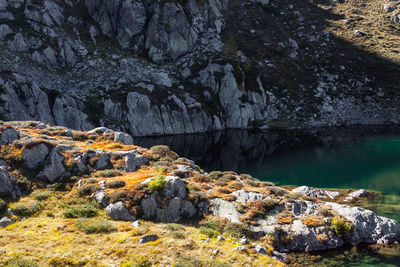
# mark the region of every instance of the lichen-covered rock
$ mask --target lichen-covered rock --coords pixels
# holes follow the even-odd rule
[[[211,205],[211,209],[214,215],[220,217],[226,218],[230,220],[230,221],[234,223],[238,223],[240,222],[239,217],[240,215],[236,208],[236,206],[232,203],[228,201],[219,198],[215,198],[215,199],[210,200]]]
[[[129,212],[121,201],[116,203],[112,203],[107,206],[106,211],[107,216],[115,220],[122,221],[136,221],[136,217],[129,213]]]
[[[245,204],[246,202],[253,201],[257,201],[262,200],[266,198],[271,198],[264,194],[259,193],[244,191],[246,190],[238,190],[231,193],[233,195],[236,197],[236,201]]]

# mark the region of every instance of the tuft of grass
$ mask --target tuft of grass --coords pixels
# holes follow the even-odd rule
[[[38,201],[34,200],[26,200],[28,201],[23,201],[12,205],[11,208],[14,213],[19,216],[29,217],[34,215],[41,211],[43,207],[42,206]]]
[[[125,182],[123,181],[115,180],[117,181],[111,181],[107,183],[108,187],[113,188],[120,188],[125,186]]]
[[[79,196],[91,195],[92,194],[95,192],[100,190],[100,187],[94,184],[84,184],[79,188],[77,192]]]
[[[48,191],[36,191],[32,193],[31,196],[32,197],[37,200],[39,201],[43,201],[48,199],[51,196],[52,192]]]
[[[250,228],[246,225],[245,224],[231,223],[227,223],[224,228],[224,232],[229,235],[233,237],[238,238],[245,236],[245,237],[249,237],[251,236],[251,232]]]
[[[85,204],[85,205],[72,206],[68,208],[63,212],[63,216],[66,218],[86,218],[95,217],[98,213],[98,208],[93,205],[89,204]]]
[[[129,261],[125,262],[121,264],[121,267],[151,267],[152,265],[151,261],[146,257],[148,256],[142,255],[136,255],[135,258]]]
[[[87,219],[80,219],[75,223],[75,227],[82,232],[87,233],[85,234],[104,233],[109,233],[117,230],[113,223],[108,221],[99,220]]]
[[[25,259],[18,257],[15,258],[8,261],[3,265],[1,266],[8,267],[36,267],[38,266],[35,262]]]
[[[114,177],[119,176],[123,173],[122,172],[117,170],[111,169],[113,170],[106,170],[100,171],[95,174],[95,176],[100,177]]]

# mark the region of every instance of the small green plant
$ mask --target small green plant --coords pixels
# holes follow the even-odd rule
[[[93,205],[89,204],[85,204],[85,205],[72,206],[68,208],[63,212],[63,216],[66,218],[88,218],[96,216],[98,212],[98,208]]]
[[[102,221],[90,219],[80,219],[75,223],[75,227],[79,230],[87,234],[102,233],[109,233],[117,230],[113,223],[112,223],[108,221]]]
[[[100,187],[94,184],[84,184],[79,188],[77,192],[79,196],[91,195],[93,193],[100,190]]]
[[[155,179],[151,180],[148,184],[148,188],[152,191],[162,191],[164,188],[167,182],[164,175],[158,175]]]
[[[151,261],[146,257],[148,256],[142,255],[136,255],[134,259],[126,262],[122,263],[121,267],[151,267],[152,265]]]
[[[28,194],[32,192],[32,183],[24,176],[18,173],[12,173],[11,176],[15,182],[16,184],[20,189],[23,194]]]
[[[227,223],[225,227],[224,228],[224,232],[229,235],[233,237],[238,238],[245,236],[245,237],[249,237],[251,236],[251,232],[250,228],[246,225],[245,224],[231,223]]]
[[[211,228],[207,228],[207,227],[202,226],[200,227],[199,228],[200,233],[208,237],[213,238],[211,237],[216,237],[219,233],[218,231]]]
[[[17,257],[8,261],[3,265],[1,266],[8,267],[36,267],[38,266],[35,262],[25,259],[18,257]]]
[[[111,169],[113,170],[106,170],[100,171],[94,176],[101,177],[114,177],[119,176],[123,173],[122,172],[117,170]]]
[[[32,193],[31,196],[35,199],[39,201],[43,201],[48,199],[51,195],[52,193],[48,191],[36,191]]]
[[[113,188],[120,188],[125,186],[125,182],[124,181],[120,181],[119,180],[115,181],[111,181],[107,183],[108,187]]]
[[[337,235],[342,238],[347,237],[349,236],[352,230],[352,226],[351,223],[347,222],[343,219],[337,217],[333,217],[331,221],[331,225]]]
[[[30,201],[26,201],[18,203],[15,204],[11,206],[12,212],[19,216],[26,216],[24,217],[32,216],[36,214],[40,211],[41,211],[43,207],[42,206],[38,201],[34,200]]]

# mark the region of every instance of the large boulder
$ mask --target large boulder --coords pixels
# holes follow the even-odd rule
[[[43,143],[41,143],[31,148],[25,148],[22,153],[23,158],[25,166],[30,169],[34,170],[41,166],[45,161],[45,160],[49,153],[49,149],[47,145]]]
[[[51,183],[55,182],[63,178],[67,175],[67,172],[65,168],[63,163],[64,157],[59,153],[60,149],[56,146],[51,152],[47,160],[46,159],[47,164],[43,170],[36,176],[41,179],[46,180]]]
[[[15,183],[11,177],[8,172],[8,167],[5,163],[5,162],[0,160],[0,195],[10,196],[15,199],[21,196],[21,192],[19,188]]]
[[[377,215],[373,212],[369,210],[364,209],[357,207],[352,207],[344,205],[333,203],[328,203],[332,208],[336,212],[354,224],[353,233],[350,236],[350,240],[351,244],[355,245],[361,243],[392,243],[396,241],[400,241],[400,224],[394,220],[383,217]]]
[[[150,195],[150,197],[146,198],[141,201],[141,208],[145,218],[154,220],[158,222],[178,222],[185,218],[190,218],[201,215],[202,212],[206,212],[208,206],[201,202],[196,203],[196,204],[186,199],[187,195],[187,189],[185,183],[179,178],[170,176],[166,178],[167,183],[161,192],[155,192]]]
[[[114,142],[120,142],[126,145],[133,145],[133,139],[131,135],[121,132],[117,132],[115,133]]]
[[[135,216],[134,216],[131,214],[129,212],[126,208],[122,202],[116,202],[118,203],[113,203],[108,205],[106,209],[106,213],[107,215],[108,216],[114,220],[123,221],[134,221],[136,220]]]
[[[210,201],[211,205],[211,209],[214,215],[220,217],[226,218],[232,222],[235,223],[240,223],[239,217],[240,215],[238,211],[236,210],[236,206],[232,203],[228,201],[224,200],[220,198],[215,198]]]
[[[0,145],[7,145],[13,142],[14,141],[19,139],[19,131],[18,131],[11,127],[5,127],[1,129],[0,130]]]

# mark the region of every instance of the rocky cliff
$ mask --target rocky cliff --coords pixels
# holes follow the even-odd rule
[[[141,223],[161,223],[151,231],[135,230],[131,235],[140,237],[139,244],[155,242],[166,234],[157,227],[169,223],[182,223],[193,227],[190,233],[192,239],[205,243],[215,242],[219,244],[212,255],[229,256],[223,244],[231,246],[230,251],[246,257],[249,253],[258,260],[254,266],[260,266],[263,257],[268,256],[284,262],[288,260],[284,252],[323,250],[336,248],[348,244],[357,245],[363,243],[391,244],[400,241],[400,224],[394,220],[379,216],[371,211],[354,206],[355,201],[367,197],[372,193],[365,190],[354,191],[350,190],[330,191],[303,186],[292,190],[285,189],[268,182],[262,182],[249,175],[216,171],[207,173],[189,159],[182,158],[165,146],[156,146],[149,149],[135,146],[130,135],[100,127],[87,132],[76,131],[63,127],[56,127],[37,122],[6,122],[0,128],[0,195],[8,202],[0,201],[0,211],[6,210],[0,224],[6,231],[0,232],[2,237],[18,235],[18,227],[36,227],[28,224],[37,220],[47,221],[47,226],[39,226],[45,231],[52,231],[53,223],[58,223],[61,230],[71,238],[77,230],[87,234],[115,232],[124,232],[128,224],[121,225],[117,230],[110,221],[134,222],[133,227],[138,228]],[[47,233],[42,233],[34,238],[40,243]],[[126,244],[138,244],[133,239]],[[102,241],[106,247],[112,241]],[[185,238],[173,237],[172,241]],[[183,253],[191,250],[185,247]],[[94,218],[91,220],[78,218]]]
[[[398,123],[399,105],[398,83],[393,78],[399,74],[397,48],[398,26],[390,16],[397,14],[394,9],[387,13],[374,1],[367,1],[370,9],[353,1],[270,1],[209,0],[203,1],[65,0],[34,1],[30,0],[0,0],[0,118],[6,120],[38,120],[79,130],[87,130],[97,126],[105,126],[137,136],[203,132],[228,128],[271,127],[310,127],[358,124],[375,124]],[[375,31],[370,33],[365,30],[367,26]],[[377,16],[382,23],[375,21]]]

